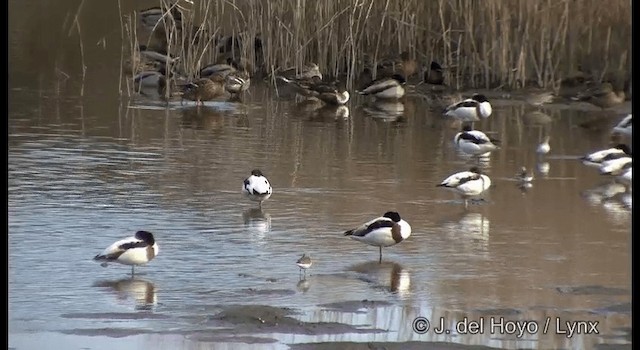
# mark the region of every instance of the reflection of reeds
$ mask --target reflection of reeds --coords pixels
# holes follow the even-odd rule
[[[316,62],[327,76],[346,75],[349,89],[365,66],[371,66],[375,78],[377,65],[387,54],[406,51],[424,63],[436,60],[445,65],[445,80],[455,87],[517,87],[534,83],[542,87],[555,87],[580,65],[595,79],[602,79],[612,72],[629,71],[630,62],[626,59],[631,36],[630,1],[603,2],[594,0],[472,2],[445,0],[431,2],[394,0],[379,1],[369,0],[337,0],[317,2],[290,0],[275,2],[214,0],[186,6],[179,21],[168,10],[147,39],[147,43],[160,45],[182,59],[177,63],[179,71],[192,78],[201,66],[217,61],[220,56],[244,58],[251,62],[251,73],[273,74],[280,68],[300,68],[307,62]],[[141,29],[134,24],[135,20],[126,20],[121,23],[131,34],[128,43],[133,56]],[[159,4],[166,9],[175,8],[176,4],[167,0],[160,0]]]

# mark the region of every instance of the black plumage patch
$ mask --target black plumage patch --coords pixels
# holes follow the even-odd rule
[[[148,246],[148,245],[146,242],[142,241],[139,241],[135,242],[131,242],[122,244],[117,248],[124,250],[126,250],[136,248],[142,248]]]

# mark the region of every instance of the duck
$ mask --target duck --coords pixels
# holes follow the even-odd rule
[[[382,263],[382,248],[395,245],[409,238],[411,234],[411,226],[402,218],[398,212],[392,211],[388,211],[380,217],[371,220],[357,227],[344,232],[344,236],[348,236],[357,241],[370,245],[379,247],[379,263]]]
[[[133,77],[134,87],[137,92],[144,89],[158,89],[160,79],[165,78],[165,75],[159,71],[152,70],[154,71],[144,71],[137,74]]]
[[[477,121],[483,118],[488,118],[492,112],[492,107],[485,95],[475,93],[472,97],[455,103],[448,106],[443,113],[446,116],[453,117],[465,121]]]
[[[259,169],[255,169],[251,171],[251,175],[244,180],[242,189],[242,193],[248,198],[253,201],[259,202],[259,207],[262,208],[262,202],[270,198],[272,194],[272,188],[268,180],[264,174]]]
[[[134,267],[138,265],[142,265],[147,263],[154,259],[159,253],[159,248],[152,232],[140,230],[135,233],[134,236],[119,240],[107,247],[104,251],[93,258],[94,261],[101,262],[101,266],[105,267],[110,263],[118,263],[131,266],[131,275],[134,276]]]
[[[295,68],[291,68],[283,71],[276,77],[283,77],[292,80],[301,80],[301,81],[314,79],[315,77],[322,81],[323,77],[317,64],[312,62],[310,62],[303,65],[299,71]]]
[[[223,61],[212,64],[207,65],[200,70],[199,75],[201,78],[216,75],[222,76],[224,79],[228,75],[237,71],[234,60],[230,56]]]
[[[629,147],[625,144],[618,144],[615,146],[607,149],[596,151],[579,158],[580,161],[585,165],[592,167],[600,168],[601,164],[606,161],[631,156],[631,151]]]
[[[415,59],[412,59],[410,53],[407,51],[403,51],[399,56],[390,58],[384,58],[381,62],[377,64],[377,72],[378,76],[390,76],[394,74],[400,74],[404,77],[409,77],[416,73],[418,65]]]
[[[371,95],[378,99],[401,99],[405,94],[405,90],[403,86],[406,82],[405,77],[399,74],[393,74],[391,77],[381,78],[368,83],[363,89],[356,92],[362,95]]]
[[[147,47],[147,46],[143,44],[138,47],[141,60],[142,59],[151,61],[155,61],[165,65],[172,65],[176,63],[180,60],[180,57],[175,57],[172,55],[167,53],[165,49],[159,49],[155,50]]]
[[[533,91],[526,94],[524,97],[525,102],[533,106],[541,106],[545,104],[552,103],[555,98],[554,92],[549,91]]]
[[[477,130],[472,130],[471,125],[464,125],[461,131],[454,136],[454,143],[462,152],[475,156],[488,156],[489,153],[500,148],[495,144],[499,143],[499,140],[489,138],[484,132]]]
[[[306,278],[306,270],[310,268],[312,265],[312,260],[310,256],[309,256],[305,254],[307,253],[303,254],[301,258],[297,260],[296,264],[299,268],[301,274],[303,270],[304,271],[304,275]]]
[[[612,132],[613,133],[624,134],[622,135],[632,136],[632,114],[628,114],[627,116],[623,118],[620,122],[613,127]]]
[[[434,85],[444,85],[444,72],[442,66],[438,63],[433,60],[430,64],[429,70],[425,70],[423,79],[423,83]]]
[[[319,77],[316,76],[308,79],[290,79],[279,75],[280,79],[293,86],[297,93],[308,98],[316,98],[327,104],[337,106],[344,105],[350,100],[350,95],[346,88],[344,83],[341,82],[337,84],[321,81]]]
[[[209,101],[224,94],[225,90],[224,86],[225,84],[225,78],[219,75],[214,75],[208,78],[200,78],[183,86],[182,93],[182,100],[187,99],[187,100],[196,101],[196,105],[204,104],[203,101]]]
[[[595,85],[590,87],[573,98],[571,99],[578,101],[585,101],[603,109],[609,108],[622,103],[625,101],[625,91],[614,91],[613,84],[606,82],[599,85]]]
[[[226,75],[225,80],[225,90],[233,96],[238,96],[242,93],[249,89],[251,80],[248,71],[243,69],[244,70],[237,70]]]
[[[630,165],[615,178],[620,182],[625,185],[630,186],[632,185],[632,168]]]
[[[516,179],[521,183],[529,183],[533,181],[534,177],[532,173],[528,172],[526,167],[522,166],[520,170],[516,175]]]
[[[622,174],[626,171],[632,167],[632,159],[630,156],[626,156],[620,158],[608,160],[603,161],[600,166],[600,175],[610,175],[617,176]]]
[[[166,18],[171,16],[176,23],[177,24],[182,21],[182,11],[188,11],[188,9],[180,4],[178,0],[175,3],[171,4],[168,9],[164,9],[159,6],[149,8],[139,11],[139,16],[143,25],[149,29],[154,29],[162,18]],[[193,5],[193,0],[182,0],[185,2]]]
[[[538,145],[536,149],[536,153],[540,155],[548,154],[550,152],[551,148],[549,143],[550,139],[550,137],[551,136],[547,135],[543,138],[543,141]]]
[[[481,170],[475,166],[466,171],[459,172],[451,175],[435,186],[438,187],[444,187],[461,195],[464,201],[465,208],[468,208],[468,199],[479,195],[486,191],[491,185],[491,181],[489,177],[481,172]]]

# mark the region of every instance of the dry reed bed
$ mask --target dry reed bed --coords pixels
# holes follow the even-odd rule
[[[165,16],[166,25],[171,29],[159,35],[144,35],[135,14],[124,14],[122,23],[124,42],[130,53],[141,42],[153,45],[162,36],[171,53],[181,57],[178,68],[188,76],[195,76],[200,68],[219,59],[219,37],[226,36],[250,38],[230,47],[235,57],[242,57],[253,63],[252,73],[269,75],[279,68],[299,68],[306,62],[316,62],[328,76],[345,76],[350,89],[365,65],[374,65],[382,59],[406,50],[421,63],[427,64],[433,59],[446,67],[446,81],[455,88],[519,88],[524,84],[556,89],[562,79],[576,75],[580,70],[598,80],[607,79],[629,80],[631,68],[631,2],[620,0],[607,1],[595,0],[433,0],[288,0],[276,1],[223,0],[197,1],[182,18],[182,27],[194,29],[178,30],[171,16]],[[167,8],[172,5],[168,0],[159,0]],[[252,38],[259,38],[261,45],[257,45]]]

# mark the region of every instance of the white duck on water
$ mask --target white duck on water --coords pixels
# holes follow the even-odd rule
[[[471,125],[464,125],[461,132],[460,132],[455,135],[454,140],[455,145],[463,152],[474,156],[488,156],[490,152],[491,152],[500,148],[495,144],[499,143],[499,140],[489,138],[484,132],[477,130],[472,130]]]
[[[111,262],[118,263],[131,266],[131,275],[134,276],[134,267],[137,265],[142,265],[147,263],[153,259],[158,255],[159,248],[152,233],[147,231],[137,231],[134,236],[117,241],[109,246],[101,253],[95,256],[93,260],[100,262],[104,268]]]
[[[443,115],[456,118],[462,121],[467,121],[471,122],[478,121],[481,119],[488,118],[492,113],[492,107],[486,96],[479,94],[474,94],[471,98],[465,99],[450,105],[444,110]]]
[[[353,229],[346,231],[343,235],[349,236],[353,239],[370,245],[379,247],[379,263],[382,263],[382,248],[395,245],[407,239],[411,234],[411,226],[404,220],[400,216],[398,212],[389,211],[382,216],[369,221]]]
[[[272,188],[268,180],[259,169],[254,169],[249,177],[244,180],[242,189],[242,193],[250,199],[250,200],[259,202],[259,206],[261,207],[263,201],[267,200],[271,196],[272,192]]]
[[[459,172],[451,175],[442,181],[437,187],[444,187],[461,195],[464,201],[465,208],[468,208],[468,199],[472,197],[478,196],[487,190],[491,185],[491,181],[489,177],[481,172],[479,168],[474,166],[467,171]]]
[[[623,144],[619,144],[615,146],[607,149],[596,151],[579,158],[580,161],[585,165],[592,167],[600,168],[603,162],[615,159],[623,158],[631,156],[631,150],[627,145]]]

